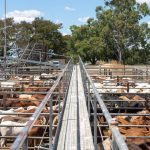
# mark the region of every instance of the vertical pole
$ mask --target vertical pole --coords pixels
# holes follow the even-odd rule
[[[90,82],[88,80],[88,114],[90,118]]]
[[[28,148],[28,142],[27,138],[26,138],[22,146],[22,150],[27,150]]]
[[[95,150],[97,150],[97,104],[96,97],[94,97],[94,144]]]
[[[41,74],[41,69],[42,71],[41,64],[41,55],[42,57],[41,52],[39,52],[40,58],[40,76]]]
[[[62,90],[62,98],[64,101],[64,84],[65,72],[64,73],[64,74],[61,80]]]
[[[128,81],[127,84],[127,93],[129,93],[129,86],[130,86]]]
[[[112,137],[112,150],[119,150],[115,140],[113,136]]]
[[[101,76],[101,64],[99,67],[99,73]]]
[[[58,87],[59,85],[59,89],[58,102],[59,107],[58,114],[58,118],[59,120],[61,110],[60,105],[61,102],[60,99],[61,90],[60,81],[59,83]]]
[[[145,95],[145,107],[148,111],[149,108],[149,104],[148,106],[149,102],[147,95]]]
[[[124,65],[124,76],[125,74],[125,63]]]
[[[66,70],[64,73],[63,86],[63,100],[65,98],[66,86]]]
[[[119,76],[117,76],[117,86],[119,86],[120,85],[119,80]]]
[[[66,89],[68,86],[68,67],[66,70]]]
[[[4,33],[5,39],[4,52],[4,68],[5,80],[6,78],[6,70],[5,72],[6,64],[6,56],[7,42],[7,36],[6,32],[7,34],[6,25],[7,27],[6,20],[6,0],[5,1],[4,3],[5,7],[4,5],[5,10],[5,14],[4,23]]]
[[[21,84],[22,85],[21,88],[22,92],[24,90],[24,86],[22,81]]]
[[[6,110],[6,104],[7,94],[5,92],[3,95],[3,110]]]
[[[136,75],[136,79],[138,79],[138,69],[136,69],[136,74],[135,72]]]
[[[33,76],[33,87],[34,85],[34,74]]]
[[[7,42],[7,32],[6,25],[7,27],[6,20],[6,0],[5,1],[5,13],[4,26],[4,30],[5,28],[4,33],[5,39],[4,52],[4,70],[6,67],[6,56]]]
[[[53,111],[52,107],[53,103],[52,100],[53,102],[53,98],[51,95],[50,102],[50,114],[49,118],[50,116],[49,120],[50,124],[49,131],[49,149],[51,150],[53,146],[52,144],[54,144],[52,142],[53,138],[52,131],[53,117]]]
[[[146,64],[146,80],[148,80],[148,66]]]

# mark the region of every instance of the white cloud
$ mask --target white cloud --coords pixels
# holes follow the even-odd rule
[[[65,10],[70,11],[75,11],[77,9],[73,8],[69,7],[70,6],[65,6]]]
[[[62,35],[64,36],[68,35],[68,34],[63,32]]]
[[[56,24],[60,24],[63,23],[61,20],[57,19],[55,21]]]
[[[14,21],[17,22],[17,23],[22,21],[31,22],[37,17],[40,17],[44,15],[39,11],[37,10],[26,10],[22,11],[16,10],[15,11],[9,12],[6,14],[6,17],[9,18],[14,18]]]
[[[86,21],[91,17],[86,16],[88,17],[84,17],[78,18],[78,21],[82,22],[86,23],[84,22],[88,22]]]
[[[145,22],[147,23],[149,28],[150,28],[150,22]]]
[[[145,3],[150,4],[150,0],[135,0],[139,3],[142,3],[147,2]]]

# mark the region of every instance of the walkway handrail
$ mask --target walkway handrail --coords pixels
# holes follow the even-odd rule
[[[72,65],[72,59],[71,59],[66,66],[62,72],[59,76],[57,80],[56,80],[54,84],[48,92],[47,94],[41,103],[33,114],[29,119],[29,120],[25,126],[15,140],[10,149],[11,150],[18,150],[20,146],[22,146],[26,139],[28,135],[28,133],[33,126],[36,121],[40,115],[40,114],[44,108],[47,102],[51,99],[52,102],[52,99],[51,98],[53,93],[55,89],[59,84],[60,80],[61,82],[62,77],[66,75],[66,79],[67,77],[66,73],[67,74],[68,74],[67,72],[69,71],[71,75]],[[67,79],[68,81],[69,83],[69,79]],[[52,103],[51,101],[50,103]],[[50,115],[52,115],[51,113]]]
[[[119,149],[120,150],[128,150],[127,144],[125,143],[124,139],[119,131],[118,127],[112,124],[113,119],[110,114],[101,97],[90,77],[87,72],[83,63],[80,57],[79,56],[79,61],[82,74],[82,77],[85,79],[83,79],[84,81],[88,80],[94,92],[96,99],[98,102],[100,106],[106,120],[109,126],[109,127],[112,132],[112,136]]]

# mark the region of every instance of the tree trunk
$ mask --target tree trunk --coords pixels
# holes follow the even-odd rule
[[[97,61],[98,60],[94,57],[90,59],[91,64],[94,65],[95,65]]]
[[[120,63],[122,63],[122,54],[121,50],[118,50],[119,60]]]

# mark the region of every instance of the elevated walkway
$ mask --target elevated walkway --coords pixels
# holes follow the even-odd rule
[[[93,140],[88,115],[86,103],[81,75],[80,69],[78,65],[76,66],[74,66],[72,76],[68,93],[68,95],[65,109],[63,119],[58,143],[57,150],[94,150]]]

